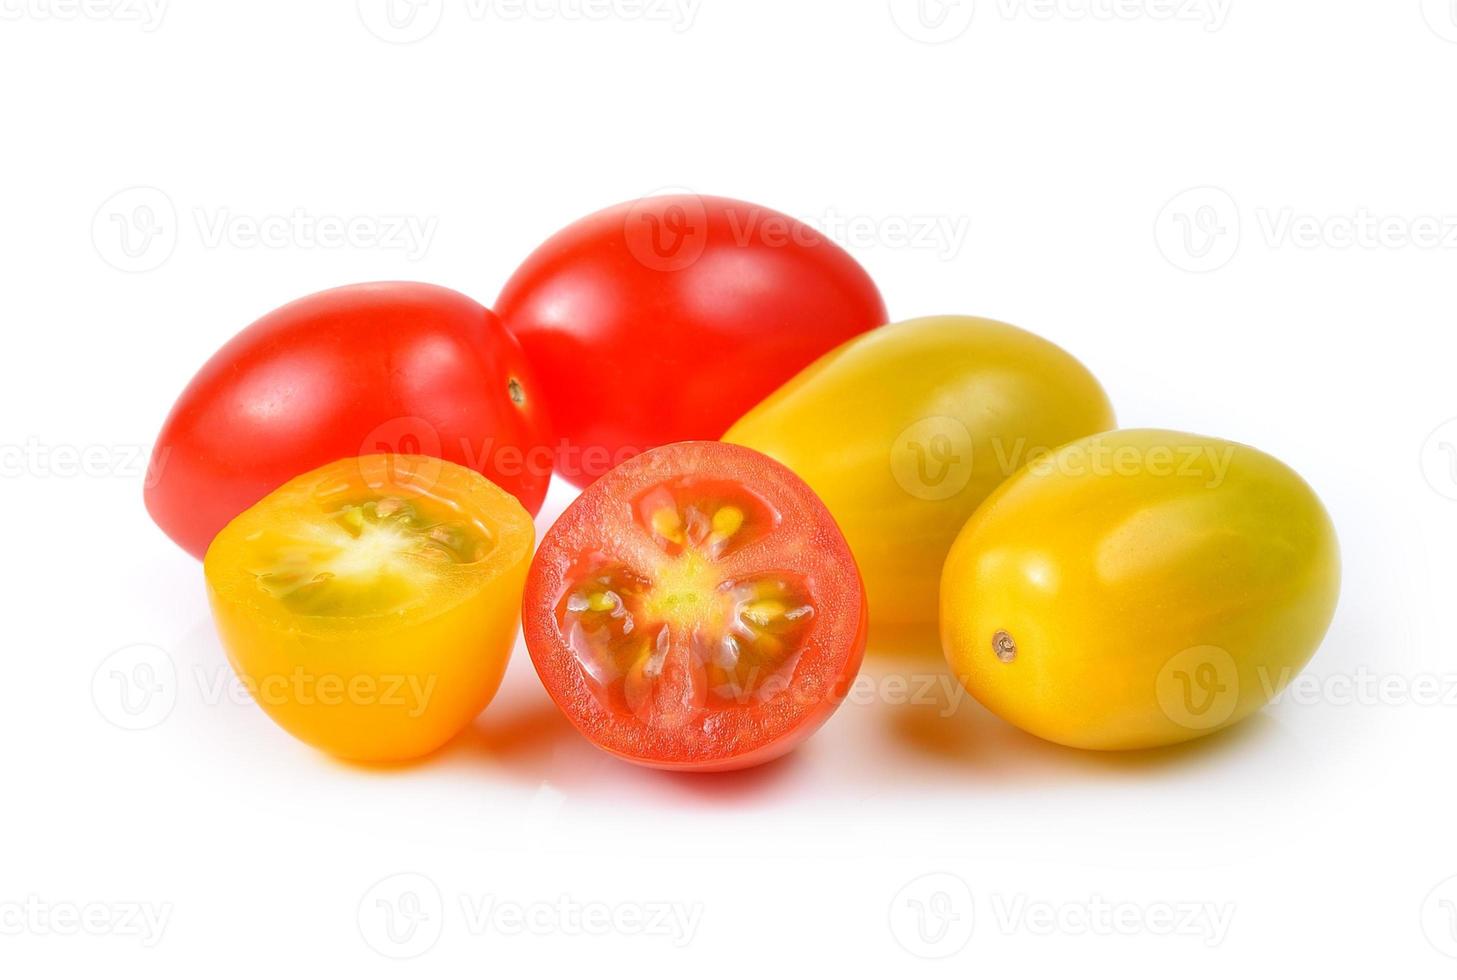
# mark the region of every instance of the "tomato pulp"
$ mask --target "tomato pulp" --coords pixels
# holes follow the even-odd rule
[[[288,482],[227,525],[207,551],[204,567],[215,623],[229,659],[258,704],[283,728],[303,741],[343,758],[376,761],[408,759],[429,752],[450,739],[484,708],[497,689],[513,645],[534,532],[530,517],[515,499],[473,471],[432,457],[376,455],[337,461]]]
[[[305,297],[268,314],[234,337],[201,368],[173,407],[154,448],[145,500],[153,519],[174,541],[199,558],[225,523],[293,477],[335,460],[380,452],[432,455],[475,469],[512,494],[533,514],[539,509],[552,473],[546,417],[522,350],[493,313],[460,293],[427,284],[384,282],[340,287]]]
[[[881,296],[868,275],[845,251],[804,223],[758,205],[717,197],[678,194],[629,202],[584,218],[549,239],[527,258],[502,291],[496,307],[509,329],[519,338],[545,389],[557,438],[557,471],[581,487],[633,453],[674,441],[718,439],[737,418],[818,356],[888,319]]]
[[[545,536],[529,575],[522,618],[528,650],[549,694],[578,729],[597,746],[632,762],[665,769],[712,771],[754,766],[787,752],[824,722],[847,693],[860,665],[865,643],[864,591],[851,552],[828,512],[805,484],[780,464],[752,450],[722,443],[690,442],[661,447],[626,461],[584,491]]]

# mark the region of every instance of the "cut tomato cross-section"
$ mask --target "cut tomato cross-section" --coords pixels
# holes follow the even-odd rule
[[[443,460],[423,456],[375,455],[339,460],[291,480],[234,519],[212,540],[203,565],[219,637],[241,681],[276,722],[300,739],[336,755],[354,760],[399,761],[432,752],[471,722],[497,691],[515,640],[518,609],[535,531],[529,515],[515,498],[474,471]]]
[[[694,770],[733,769],[764,762],[787,751],[818,727],[842,700],[860,665],[865,639],[864,597],[859,575],[845,541],[818,497],[790,471],[755,451],[720,443],[694,442],[661,447],[627,461],[583,492],[545,536],[529,577],[523,615],[528,649],[549,693],[580,731],[600,747],[631,761],[663,768]]]

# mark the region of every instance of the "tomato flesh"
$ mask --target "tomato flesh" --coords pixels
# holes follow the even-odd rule
[[[568,717],[597,745],[633,762],[673,769],[730,769],[763,762],[789,750],[830,715],[858,669],[864,646],[864,601],[860,578],[846,543],[821,503],[794,474],[756,452],[719,443],[680,443],[649,452],[618,467],[583,493],[545,537],[528,583],[524,614],[528,648],[547,688]]]
[[[534,534],[530,516],[513,497],[473,471],[433,457],[378,455],[338,461],[293,479],[229,523],[213,540],[203,563],[215,623],[231,664],[257,702],[279,725],[303,741],[343,758],[372,761],[402,760],[425,754],[446,742],[485,708],[499,684],[516,635],[518,611]]]
[[[365,616],[404,612],[425,599],[427,592],[459,566],[484,561],[493,547],[492,533],[479,521],[459,511],[457,507],[426,492],[414,497],[394,488],[357,488],[346,482],[317,488],[314,499],[319,510],[288,512],[256,533],[246,543],[245,569],[256,577],[258,587],[290,613],[311,616]]]

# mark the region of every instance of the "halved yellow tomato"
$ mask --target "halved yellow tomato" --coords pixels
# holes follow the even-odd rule
[[[1340,575],[1338,544],[1330,518],[1312,489],[1285,464],[1255,449],[1227,441],[1163,430],[1125,430],[1079,440],[1030,465],[993,494],[967,523],[948,555],[940,591],[943,647],[955,674],[979,701],[1007,721],[1048,740],[1083,749],[1136,749],[1179,743],[1233,725],[1271,700],[1309,661],[1328,629],[1337,603]]]
[[[865,579],[871,626],[934,624],[941,567],[955,535],[990,492],[1031,458],[1072,440],[1115,427],[1114,413],[1099,382],[1071,354],[1033,334],[998,321],[943,315],[884,326],[852,340],[816,361],[736,423],[723,440],[754,448],[788,466],[821,497],[847,538]]]
[[[444,744],[479,714],[497,690],[516,636],[522,592],[535,534],[531,518],[515,498],[470,469],[432,457],[378,455],[336,461],[288,482],[228,524],[208,547],[204,566],[215,623],[231,664],[258,704],[282,727],[300,739],[339,757],[386,762],[420,756]]]

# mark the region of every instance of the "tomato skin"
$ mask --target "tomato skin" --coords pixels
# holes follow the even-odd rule
[[[531,518],[516,499],[471,470],[433,458],[379,455],[337,461],[289,481],[239,516],[214,538],[203,563],[215,625],[231,666],[272,720],[301,741],[343,759],[370,762],[398,762],[420,757],[442,746],[480,714],[497,691],[516,638],[521,596],[535,534]],[[386,615],[309,615],[288,612],[258,591],[254,540],[293,521],[307,522],[316,490],[352,482],[360,486],[421,489],[438,495],[490,528],[495,548],[483,559],[426,584],[420,601]]]
[[[173,540],[199,559],[224,524],[291,478],[334,460],[383,451],[424,453],[474,468],[515,495],[533,515],[540,507],[550,479],[549,435],[539,391],[519,346],[493,313],[458,292],[424,283],[381,282],[341,287],[307,296],[271,312],[231,339],[201,368],[174,405],[155,444],[145,502],[154,520]]]
[[[1032,454],[1115,426],[1113,409],[1097,380],[1073,356],[1038,336],[994,320],[943,315],[888,325],[852,340],[807,368],[733,425],[723,439],[758,450],[787,465],[816,491],[838,520],[865,574],[872,625],[910,626],[935,624],[941,567],[954,538],[979,504]]]
[[[675,195],[624,203],[584,218],[551,237],[525,260],[504,288],[495,308],[521,342],[547,392],[558,439],[557,472],[582,487],[630,454],[675,441],[717,439],[741,414],[826,350],[887,320],[884,302],[870,277],[846,252],[807,225],[767,208],[726,198]]]
[[[1309,485],[1283,463],[1248,446],[1177,432],[1127,429],[1080,440],[1035,463],[997,490],[968,522],[947,557],[941,591],[941,632],[948,661],[969,692],[1000,717],[1044,739],[1083,749],[1139,749],[1174,744],[1229,727],[1258,710],[1306,665],[1324,637],[1336,608],[1340,581],[1339,548],[1330,518]],[[1014,646],[1006,663],[996,650],[999,632]]]
[[[733,771],[767,762],[792,750],[824,723],[844,699],[859,670],[866,641],[865,597],[854,559],[828,512],[804,483],[776,462],[745,448],[714,442],[688,442],[659,447],[624,462],[581,493],[543,538],[528,575],[522,617],[526,645],[538,673],[555,704],[590,742],[628,762],[664,770],[703,772]],[[780,512],[779,540],[745,547],[743,554],[763,568],[804,573],[812,583],[815,621],[795,660],[792,678],[768,700],[751,699],[714,714],[696,714],[690,723],[674,728],[656,727],[634,714],[611,709],[594,695],[556,617],[582,552],[598,550],[610,555],[630,554],[634,500],[659,481],[686,475],[692,480],[734,480],[765,499]]]

